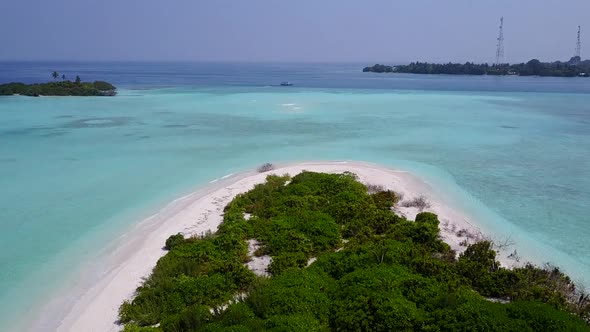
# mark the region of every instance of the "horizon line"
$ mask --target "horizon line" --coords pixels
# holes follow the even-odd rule
[[[375,64],[382,64],[397,65],[421,62],[442,64],[455,63],[463,64],[468,62],[475,64],[493,64],[495,61],[475,61],[469,60],[465,61],[433,60],[398,60],[394,61],[374,60],[355,60],[347,61],[335,60],[331,61],[327,60],[238,60],[224,60],[202,59],[197,60],[191,59],[171,59],[169,60],[149,59],[77,59],[73,60],[69,59],[0,59],[0,63],[201,63],[224,64],[362,64],[366,65]],[[548,61],[537,58],[533,58],[525,61],[504,61],[503,64],[516,64],[525,63],[531,60],[536,59],[542,62],[566,62],[570,60],[552,60]]]

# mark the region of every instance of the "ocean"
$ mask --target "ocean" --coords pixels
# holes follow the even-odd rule
[[[99,259],[113,239],[169,202],[220,177],[253,168],[265,162],[281,163],[315,160],[362,160],[409,171],[425,179],[470,214],[491,237],[512,242],[521,256],[538,264],[548,262],[560,267],[581,283],[590,286],[590,223],[587,210],[590,205],[590,78],[476,77],[361,73],[364,64],[200,63],[164,63],[0,62],[0,82],[44,82],[55,69],[70,78],[78,75],[84,80],[108,80],[120,89],[117,97],[0,97],[0,326],[0,330],[33,318],[56,291],[76,282],[76,272]],[[280,81],[292,81],[293,87],[279,87]]]

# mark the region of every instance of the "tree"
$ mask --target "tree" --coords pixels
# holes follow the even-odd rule
[[[54,80],[57,80],[58,76],[59,78],[59,73],[56,71],[54,71],[51,76],[52,76]]]
[[[62,81],[65,81],[66,79],[66,78],[65,74],[62,74]]]
[[[80,84],[81,82],[81,80],[79,76],[76,76],[75,82],[76,84]]]
[[[526,67],[529,72],[533,75],[539,75],[541,72],[543,65],[538,59],[533,59],[528,62],[527,61]]]

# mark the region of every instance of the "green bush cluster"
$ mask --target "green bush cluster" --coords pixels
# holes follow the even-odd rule
[[[189,331],[195,328],[203,321],[208,321],[206,313],[213,307],[222,305],[241,292],[247,290],[256,276],[242,264],[247,260],[247,244],[231,234],[216,234],[195,238],[183,239],[181,243],[177,243],[178,236],[171,237],[174,241],[168,254],[161,258],[153,272],[137,290],[137,295],[132,301],[123,303],[120,309],[120,322],[125,323],[132,323],[139,326],[149,326],[158,324],[167,331],[185,330]]]
[[[40,96],[108,96],[115,95],[116,87],[109,83],[104,81],[86,82],[74,82],[67,80],[38,84],[9,83],[0,85],[0,95],[11,95]]]
[[[413,222],[391,213],[391,207],[398,200],[392,192],[368,193],[366,187],[351,174],[327,174],[304,172],[294,177],[269,175],[266,182],[235,198],[225,209],[224,220],[215,234],[185,239],[177,234],[165,241],[170,253],[160,259],[152,274],[138,290],[135,299],[120,306],[120,318],[127,332],[152,331],[423,331],[589,331],[582,317],[587,317],[588,308],[575,311],[568,297],[575,289],[570,280],[557,269],[540,269],[531,265],[513,270],[500,268],[490,242],[482,242],[470,246],[458,258],[448,245],[440,240],[437,215],[427,212],[419,213]],[[255,239],[262,245],[257,254],[271,255],[270,277],[255,277],[243,264],[249,259],[246,240]],[[307,267],[310,257],[318,257],[314,263]],[[493,301],[488,298],[501,299],[510,303]],[[246,212],[252,215],[247,221],[243,216]]]

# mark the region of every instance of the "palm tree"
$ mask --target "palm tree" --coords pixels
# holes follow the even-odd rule
[[[64,73],[62,76],[62,81],[65,81],[66,79],[66,77]]]
[[[56,80],[57,80],[58,76],[59,78],[59,73],[56,71],[55,70],[52,74],[53,79]]]

